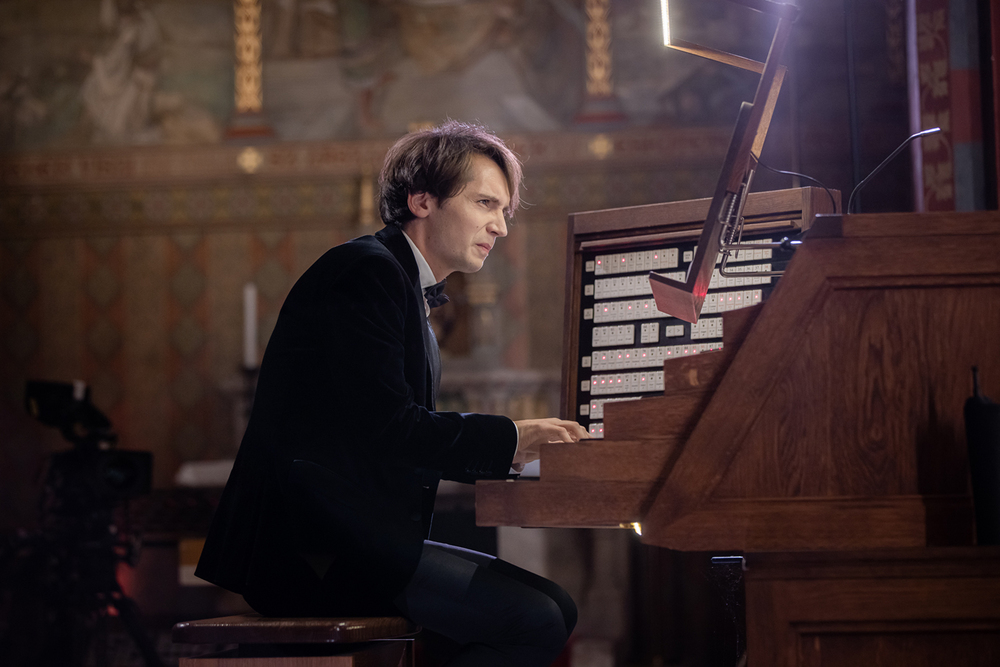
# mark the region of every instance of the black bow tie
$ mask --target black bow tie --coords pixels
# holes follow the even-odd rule
[[[424,296],[430,308],[435,308],[443,305],[449,301],[449,297],[443,293],[446,284],[446,280],[442,280],[442,281],[424,289]]]

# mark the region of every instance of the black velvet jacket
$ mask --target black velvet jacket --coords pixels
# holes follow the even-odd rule
[[[215,515],[196,575],[244,596],[261,613],[297,615],[394,613],[390,603],[411,578],[429,529],[434,496],[440,477],[467,482],[507,475],[516,445],[516,428],[507,417],[434,411],[432,382],[426,347],[426,321],[416,262],[401,230],[388,226],[375,235],[358,238],[328,251],[302,275],[289,293],[264,354],[251,416],[232,472]]]

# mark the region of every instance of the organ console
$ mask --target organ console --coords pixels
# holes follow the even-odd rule
[[[811,188],[748,194],[784,74],[780,59],[798,9],[794,5],[757,0],[736,2],[779,18],[766,63],[748,63],[699,47],[690,52],[753,70],[762,75],[753,102],[743,103],[713,198],[574,214],[569,219],[562,403],[563,418],[579,420],[595,437],[579,443],[551,443],[542,447],[539,479],[477,482],[477,520],[480,525],[607,527],[640,524],[644,544],[683,551],[741,552],[744,556],[748,660],[752,666],[989,665],[1000,664],[1000,547],[975,547],[963,415],[973,365],[993,384],[986,394],[1000,395],[1000,213],[839,215],[823,192]],[[793,254],[784,237],[803,239]]]
[[[716,271],[696,325],[670,317],[651,304],[647,274],[685,271],[710,201],[703,200],[573,214],[569,219],[562,416],[579,420],[597,437],[580,443],[543,446],[538,479],[477,482],[477,520],[481,525],[611,527],[640,522],[644,544],[680,550],[745,554],[749,661],[755,665],[932,664],[927,656],[939,655],[951,664],[993,664],[1000,651],[1000,549],[975,545],[962,407],[971,390],[970,368],[977,365],[991,384],[983,393],[1000,396],[1000,217],[996,212],[833,216],[826,193],[808,188],[751,194],[745,203],[746,238],[771,241],[809,229],[794,253],[741,251],[728,278]],[[738,277],[742,267],[786,269],[778,281]]]

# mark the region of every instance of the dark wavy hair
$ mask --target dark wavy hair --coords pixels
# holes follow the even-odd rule
[[[483,126],[456,121],[449,121],[439,126],[407,134],[388,151],[379,178],[379,211],[384,224],[400,226],[414,217],[408,206],[408,194],[426,192],[441,202],[456,195],[470,179],[469,172],[472,156],[476,154],[484,155],[496,163],[504,175],[510,196],[510,203],[505,212],[510,217],[519,205],[519,189],[522,178],[522,166],[516,155],[496,136]]]

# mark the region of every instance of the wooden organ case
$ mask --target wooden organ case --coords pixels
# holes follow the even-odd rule
[[[682,272],[710,202],[702,200],[575,214],[569,220],[563,417],[581,421],[596,437],[587,442],[543,446],[539,478],[477,483],[477,521],[482,525],[612,527],[639,522],[645,544],[678,550],[744,554],[749,665],[1000,665],[1000,549],[975,545],[962,407],[971,390],[971,366],[979,366],[985,395],[1000,396],[1000,216],[996,212],[832,216],[829,198],[819,189],[752,193],[746,202],[747,237],[774,240],[811,227],[793,256],[750,253],[734,266],[786,268],[778,283],[716,277],[701,312],[701,328],[652,312],[642,278],[650,270]],[[728,307],[738,293],[743,307]]]

